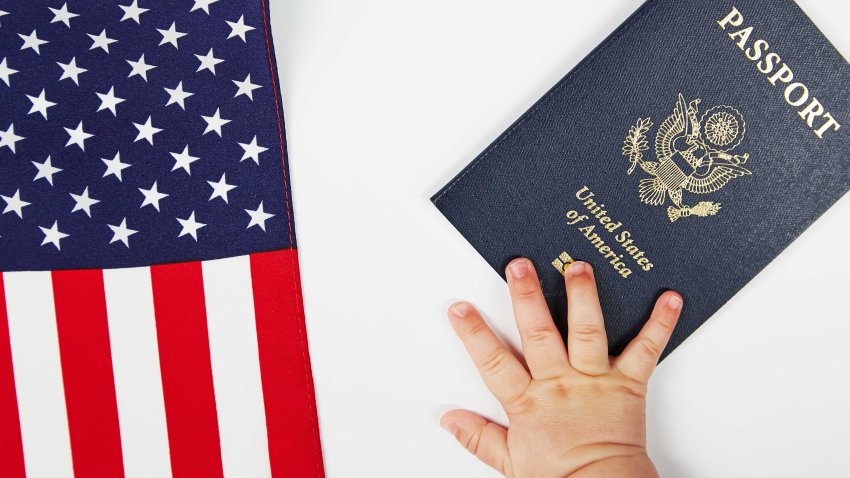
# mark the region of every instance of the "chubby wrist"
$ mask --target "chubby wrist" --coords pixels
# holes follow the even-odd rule
[[[645,448],[625,445],[605,445],[582,450],[585,455],[581,461],[586,463],[569,474],[564,478],[659,478],[659,474],[646,452]]]

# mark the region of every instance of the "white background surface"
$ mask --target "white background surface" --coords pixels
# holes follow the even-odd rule
[[[467,407],[501,420],[499,405],[489,396],[443,316],[452,299],[467,298],[481,307],[495,328],[509,340],[517,341],[504,283],[427,200],[637,8],[640,0],[583,2],[558,0],[432,0],[427,3],[393,0],[272,0],[273,27],[284,93],[307,318],[328,477],[494,477],[438,427],[439,413],[451,407]],[[850,380],[847,239],[850,235],[850,200],[843,200],[667,360],[652,381],[649,402],[649,449],[664,477],[846,477],[850,466]],[[850,4],[837,0],[800,0],[801,5],[847,57],[850,53]]]

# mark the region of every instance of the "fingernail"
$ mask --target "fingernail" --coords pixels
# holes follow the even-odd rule
[[[683,306],[683,302],[682,298],[677,295],[670,295],[668,299],[668,305],[671,309],[676,310],[680,310]]]
[[[512,276],[517,279],[520,279],[528,275],[529,271],[529,261],[526,259],[519,259],[512,263],[509,268]]]
[[[468,303],[464,302],[459,302],[454,304],[449,308],[449,312],[455,317],[460,318],[467,316],[470,312],[471,308]]]
[[[456,434],[458,429],[458,425],[450,419],[443,417],[440,422],[440,425],[443,429],[452,434]]]
[[[578,276],[586,273],[590,270],[590,266],[586,263],[582,262],[577,262],[572,264],[568,267],[567,272],[572,276]]]

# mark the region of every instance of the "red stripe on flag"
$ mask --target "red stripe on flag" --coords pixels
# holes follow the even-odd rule
[[[2,273],[0,273],[0,475],[12,478],[23,478],[25,474],[24,459],[14,376],[4,288]]]
[[[219,432],[213,382],[201,262],[191,262],[151,267],[152,284],[162,380],[172,467],[173,478],[194,477],[223,477]]]
[[[297,253],[295,249],[250,255],[259,351],[272,474],[277,477],[319,478],[324,476],[313,383],[303,314]]]
[[[81,270],[77,271],[54,271],[52,275],[62,371],[75,477],[124,477],[117,405],[113,375],[103,276],[101,270]]]

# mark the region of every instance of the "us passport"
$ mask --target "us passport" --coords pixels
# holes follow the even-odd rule
[[[582,260],[594,265],[612,353],[618,354],[643,326],[657,297],[666,290],[678,290],[686,300],[683,315],[664,356],[668,355],[850,189],[850,65],[792,0],[649,0],[431,200],[499,274],[513,258],[529,257],[538,267],[543,290],[564,333],[566,304],[562,275],[571,262]]]

